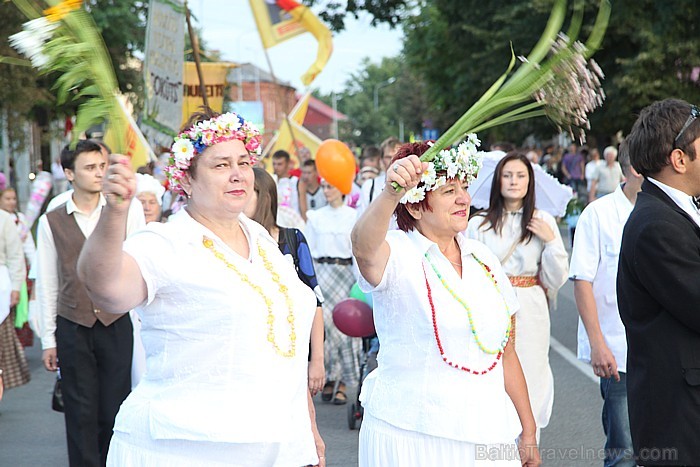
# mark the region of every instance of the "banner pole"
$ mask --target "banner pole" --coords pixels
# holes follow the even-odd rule
[[[191,41],[196,68],[199,79],[199,86],[204,106],[209,108],[208,98],[207,95],[201,67],[199,46],[197,37],[194,33],[191,23],[191,16],[187,0],[184,1],[185,13],[188,32]]]

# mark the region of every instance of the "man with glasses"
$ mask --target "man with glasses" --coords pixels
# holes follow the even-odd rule
[[[697,107],[677,99],[667,99],[648,106],[642,111],[626,141],[632,165],[645,179],[633,210],[624,229],[617,278],[618,305],[627,336],[627,387],[631,434],[637,465],[700,465],[700,346],[700,215],[694,199],[700,196],[700,112]]]

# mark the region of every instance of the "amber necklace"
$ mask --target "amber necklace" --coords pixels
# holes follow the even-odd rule
[[[273,281],[278,287],[279,292],[284,296],[288,311],[287,320],[290,329],[289,336],[289,348],[285,351],[281,349],[277,343],[274,330],[275,316],[273,310],[273,300],[265,294],[262,287],[252,282],[248,276],[242,272],[233,264],[226,259],[225,255],[217,250],[214,245],[214,241],[203,235],[203,242],[204,247],[211,251],[215,257],[224,263],[226,267],[236,273],[242,281],[248,285],[262,298],[266,305],[267,309],[267,323],[268,327],[267,340],[274,348],[277,353],[286,358],[291,358],[295,356],[296,345],[295,318],[293,310],[293,303],[289,295],[287,286],[281,283],[279,274],[273,270],[273,267],[260,243],[256,242],[258,253],[262,260],[265,268],[270,274]]]

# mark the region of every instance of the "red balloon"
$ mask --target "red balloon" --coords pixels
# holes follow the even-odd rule
[[[322,142],[316,153],[315,159],[318,172],[323,179],[346,195],[351,192],[353,180],[355,176],[356,163],[352,151],[343,142],[333,139],[329,139]]]
[[[348,298],[337,303],[333,310],[333,321],[336,326],[342,333],[352,337],[365,337],[375,335],[375,330],[372,310],[368,304],[360,300],[352,298]]]

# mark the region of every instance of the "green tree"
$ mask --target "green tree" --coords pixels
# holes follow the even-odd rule
[[[96,24],[102,35],[110,55],[121,93],[132,93],[140,99],[143,95],[143,79],[140,61],[137,57],[139,53],[144,50],[145,40],[145,31],[148,13],[148,1],[120,0],[90,0],[87,6]]]
[[[552,4],[551,0],[518,0],[483,2],[468,0],[436,0],[423,4],[418,14],[404,22],[405,37],[404,52],[408,63],[418,71],[426,84],[431,116],[441,129],[447,128],[474,102],[505,69],[510,56],[510,43],[516,55],[527,55],[543,31]],[[612,15],[603,44],[594,57],[608,77],[602,84],[608,98],[602,108],[592,114],[590,135],[603,144],[619,131],[627,133],[640,109],[654,101],[668,97],[678,97],[694,103],[700,102],[700,81],[697,76],[700,65],[700,26],[689,18],[700,18],[700,2],[693,0],[671,0],[664,2],[649,0],[612,0]],[[489,140],[509,140],[519,144],[528,134],[546,137],[557,131],[544,119],[540,118],[497,128],[480,135]],[[582,38],[586,37],[598,7],[598,0],[586,0]]]
[[[371,24],[385,23],[393,27],[397,26],[408,13],[415,7],[418,2],[414,0],[348,0],[344,2],[333,0],[306,0],[303,2],[310,6],[316,6],[320,7],[319,17],[330,26],[333,31],[341,31],[345,29],[345,21],[349,15],[357,19],[362,12],[368,13],[372,17]]]
[[[420,132],[425,108],[423,84],[411,69],[407,67],[401,57],[383,59],[380,63],[372,63],[369,58],[365,58],[360,69],[352,74],[345,84],[345,89],[336,95],[338,110],[348,116],[350,120],[339,126],[339,138],[360,146],[377,145],[389,136],[399,137],[402,127],[405,140],[410,133]],[[332,95],[320,95],[319,97],[332,106]],[[375,94],[377,98],[375,108]]]
[[[25,124],[26,118],[37,116],[35,110],[37,106],[40,108],[46,106],[54,100],[48,89],[46,79],[38,79],[35,71],[32,67],[13,64],[0,63],[0,112],[7,116],[6,127],[11,151],[19,149],[25,142]],[[0,6],[0,17],[4,18],[0,24],[0,36],[5,38],[21,30],[22,24],[27,20],[12,3],[2,2]],[[0,42],[0,56],[21,59],[25,58],[10,46],[9,41],[6,39]]]
[[[615,0],[607,33],[601,49],[595,57],[608,77],[603,85],[608,97],[601,112],[594,114],[592,121],[594,131],[611,135],[619,131],[628,133],[640,110],[654,101],[670,97],[681,98],[695,104],[700,103],[700,26],[696,19],[700,17],[700,3],[695,0],[670,0],[663,2],[648,0]]]

